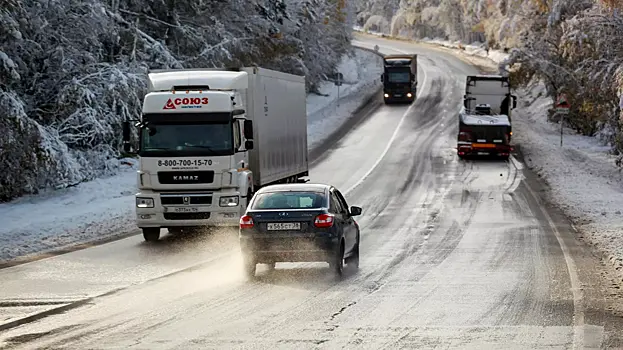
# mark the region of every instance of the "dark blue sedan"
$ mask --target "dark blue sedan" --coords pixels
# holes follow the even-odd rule
[[[255,193],[248,206],[244,216],[240,218],[239,239],[244,262],[244,270],[248,277],[254,277],[257,263],[267,264],[273,269],[276,262],[328,262],[338,276],[342,275],[345,263],[350,267],[359,268],[359,254],[360,232],[359,227],[353,217],[361,215],[362,209],[355,206],[349,207],[341,192],[333,186],[321,184],[284,184],[264,187]]]

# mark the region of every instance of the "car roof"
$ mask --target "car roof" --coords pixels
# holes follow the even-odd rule
[[[281,184],[271,185],[261,188],[257,193],[274,192],[298,191],[307,192],[325,192],[329,191],[332,187],[331,185],[323,184],[316,184],[302,183],[300,184],[293,183],[289,184]]]

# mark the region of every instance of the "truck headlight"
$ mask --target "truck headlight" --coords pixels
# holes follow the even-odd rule
[[[137,197],[136,200],[136,206],[139,208],[153,208],[154,206],[154,202],[153,198]]]
[[[222,207],[231,207],[238,206],[239,202],[239,197],[237,196],[229,196],[225,197],[220,197],[219,201],[219,205]]]

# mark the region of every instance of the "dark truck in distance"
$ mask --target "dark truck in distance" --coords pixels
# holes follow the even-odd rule
[[[383,91],[385,104],[392,102],[404,102],[411,103],[416,99],[417,85],[417,54],[409,55],[386,55],[384,58],[384,73],[380,76],[383,83]]]

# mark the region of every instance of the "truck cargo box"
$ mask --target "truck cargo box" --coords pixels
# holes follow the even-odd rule
[[[253,121],[254,147],[249,154],[250,169],[254,174],[254,183],[256,187],[298,175],[303,176],[308,174],[307,124],[305,77],[257,67],[246,67],[241,69],[249,74],[249,81],[245,108],[247,112],[247,118]]]

